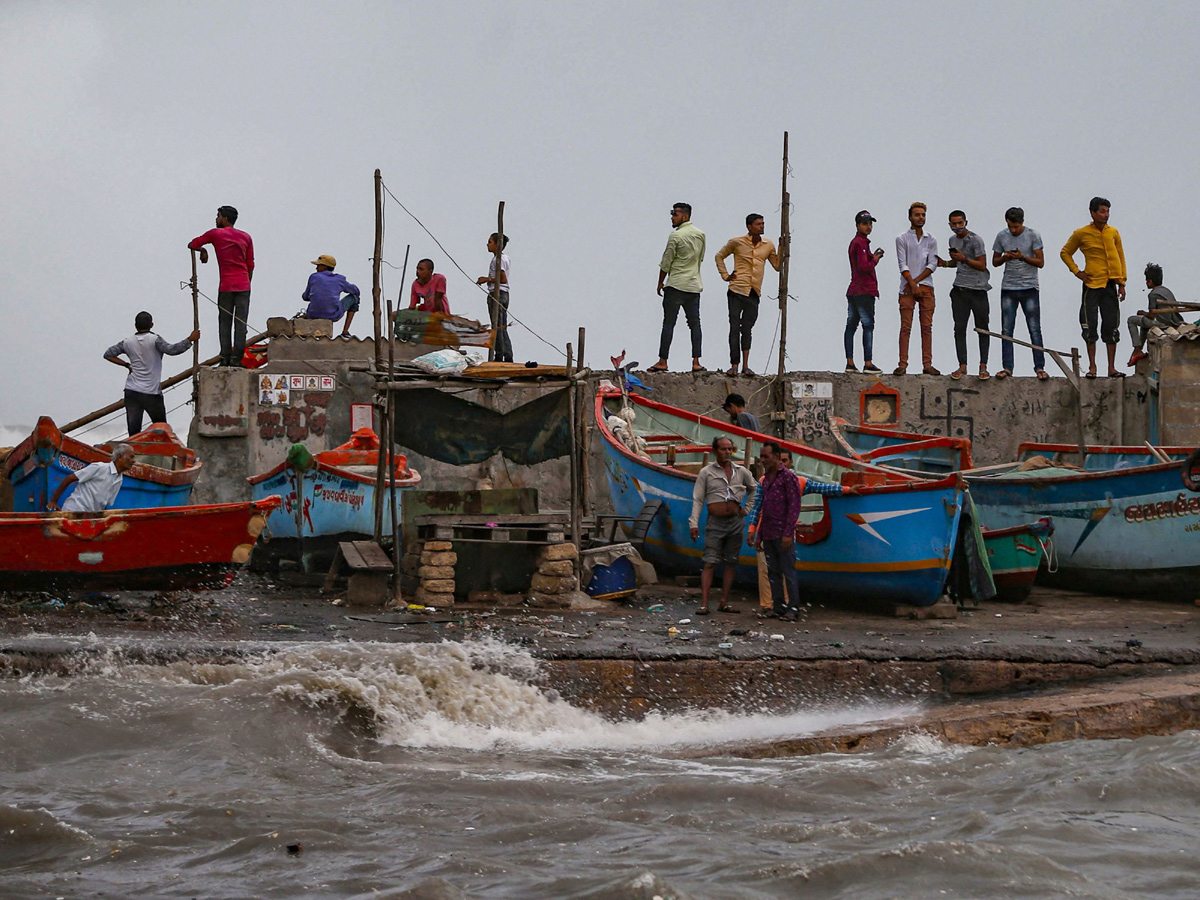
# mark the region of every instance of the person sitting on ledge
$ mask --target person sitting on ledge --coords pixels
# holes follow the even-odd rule
[[[346,315],[341,337],[348,337],[351,323],[360,306],[360,291],[358,287],[348,282],[345,277],[334,272],[337,260],[331,255],[323,254],[311,263],[316,266],[316,270],[310,277],[301,298],[309,303],[305,317],[311,319],[325,319],[336,322]]]

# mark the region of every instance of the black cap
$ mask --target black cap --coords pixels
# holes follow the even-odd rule
[[[873,222],[878,221],[866,210],[860,210],[855,217],[855,223],[866,222]]]

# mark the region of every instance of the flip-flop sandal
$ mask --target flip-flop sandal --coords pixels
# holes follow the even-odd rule
[[[692,374],[707,373],[709,370],[702,366],[697,367],[693,366],[691,370]]]
[[[966,373],[957,370],[952,372],[949,377],[953,380],[961,380]]]
[[[757,374],[749,368],[745,368],[741,371],[743,376],[754,376]]]
[[[738,614],[738,610],[728,605],[722,605],[718,607],[718,612],[729,614]]]
[[[991,377],[987,371],[981,370],[978,376],[978,380],[982,381],[983,380],[989,380]]]
[[[738,375],[738,368],[731,367],[725,371],[725,374],[729,376],[734,376]]]
[[[999,379],[1003,379],[1011,376],[1012,374],[1009,370],[1003,369],[996,373],[995,378]]]
[[[645,371],[650,372],[667,372],[669,367],[663,366],[653,366],[646,369]]]
[[[696,610],[695,615],[698,616],[706,616],[710,614],[710,610],[706,607],[701,607]]]
[[[1119,371],[1110,372],[1108,375],[1109,378],[1123,378],[1127,377],[1127,373],[1117,370]]]
[[[1092,371],[1086,373],[1084,377],[1088,379],[1092,379],[1093,380],[1097,377],[1096,372]]]
[[[1044,381],[1049,379],[1049,375],[1043,370],[1037,370],[1036,372],[1037,380]]]

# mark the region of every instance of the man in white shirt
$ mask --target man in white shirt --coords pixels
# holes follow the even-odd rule
[[[908,352],[914,309],[919,306],[922,352],[923,374],[936,376],[942,374],[932,365],[932,325],[935,301],[931,272],[939,266],[936,238],[924,232],[927,210],[925,203],[914,202],[907,211],[911,229],[897,237],[895,243],[901,278],[900,286],[899,305],[901,323],[899,337],[899,363],[893,374],[897,376],[907,374]]]
[[[72,485],[78,485],[62,507],[63,512],[100,512],[105,510],[114,502],[123,482],[123,474],[134,465],[135,456],[131,447],[121,443],[114,449],[111,462],[95,462],[76,473],[69,474],[58,486],[46,505],[48,511],[59,509],[58,501],[66,489]]]
[[[702,555],[701,602],[696,615],[709,615],[709,595],[717,563],[725,564],[719,612],[737,612],[728,603],[743,540],[745,516],[752,504],[757,487],[754,478],[746,468],[731,461],[735,451],[734,442],[725,435],[713,440],[712,450],[717,460],[701,469],[694,487],[689,529],[693,542],[699,538],[699,519],[702,508],[707,507],[704,550]]]
[[[151,424],[166,421],[166,413],[161,384],[162,355],[178,355],[187,351],[200,336],[200,330],[195,330],[183,340],[172,345],[152,332],[153,320],[150,313],[142,310],[135,318],[136,334],[106,349],[104,356],[106,360],[129,370],[125,386],[124,397],[128,434],[132,436],[142,430],[143,412],[150,414]],[[128,362],[119,358],[122,354],[128,358]]]

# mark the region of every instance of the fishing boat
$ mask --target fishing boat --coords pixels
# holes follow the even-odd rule
[[[159,590],[224,588],[250,557],[255,541],[281,500],[276,496],[250,502],[132,510],[112,509],[99,513],[19,512],[0,514],[0,585],[5,590],[97,589],[106,588]]]
[[[1041,568],[1038,582],[1105,595],[1193,598],[1200,592],[1200,492],[1200,485],[1186,477],[1193,467],[1195,448],[1105,445],[1079,447],[1073,444],[1026,442],[1019,445],[1016,462],[962,470],[986,535],[1026,525],[1046,516],[1053,520],[1057,547],[1055,568]],[[886,466],[902,462],[902,471],[929,474],[929,468],[938,465],[938,447],[929,447],[927,437],[893,430],[885,442],[877,428],[850,425],[838,419],[830,429],[841,446],[860,460]],[[969,446],[959,459],[969,460]]]
[[[1053,521],[1048,517],[1043,517],[1033,522],[1002,529],[981,529],[997,593],[995,600],[1006,602],[1021,602],[1027,599],[1033,588],[1043,561],[1049,561],[1052,549],[1049,542],[1054,530]]]
[[[881,469],[791,442],[778,441],[793,454],[796,474],[857,489],[844,496],[807,495],[796,535],[797,569],[804,596],[883,600],[919,606],[935,603],[945,590],[961,519],[966,483],[954,473],[939,479],[924,479]],[[702,541],[690,538],[688,522],[697,473],[707,462],[714,437],[731,437],[743,462],[754,458],[768,436],[603,385],[596,395],[595,416],[604,451],[606,475],[618,520],[635,521],[650,500],[659,507],[644,535],[644,555],[664,572],[691,573],[701,571]],[[743,543],[735,578],[744,584],[757,582],[756,551]],[[700,526],[702,535],[707,512],[702,510]]]
[[[876,426],[855,425],[840,417],[830,419],[830,432],[841,451],[851,458],[912,473],[943,477],[948,473],[972,469],[971,442],[965,438],[924,435]]]
[[[40,512],[46,510],[46,503],[65,477],[92,463],[111,461],[113,444],[104,444],[94,447],[61,432],[50,417],[42,416],[31,434],[15,447],[4,462],[3,475],[12,481],[15,512]],[[130,446],[135,453],[135,464],[124,476],[122,486],[111,508],[132,509],[185,506],[190,500],[192,489],[200,473],[201,465],[193,451],[182,444],[167,423],[155,423],[145,430],[121,442]],[[60,498],[60,502],[70,496],[73,486]]]
[[[362,428],[355,432],[349,441],[332,449],[312,454],[301,444],[294,444],[285,459],[270,470],[248,478],[254,499],[277,493],[282,497],[283,508],[270,524],[272,547],[262,560],[320,552],[322,559],[331,553],[338,540],[361,539],[375,531],[375,501],[380,442],[372,428]],[[420,472],[409,467],[405,455],[396,454],[391,478],[385,477],[385,494],[383,498],[383,534],[392,534],[391,507],[387,493],[393,481],[398,491],[413,489],[421,483]],[[309,542],[298,549],[293,542],[304,540]]]

